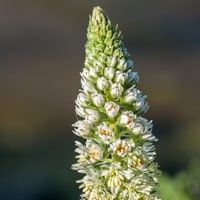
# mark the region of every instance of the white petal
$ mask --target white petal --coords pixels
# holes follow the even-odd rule
[[[100,113],[96,110],[91,109],[87,109],[85,110],[86,114],[86,119],[92,122],[98,122],[100,117],[99,114]]]
[[[122,84],[115,83],[111,86],[110,93],[112,98],[120,98],[122,94],[124,89],[123,88],[121,85]]]
[[[95,106],[96,105],[98,107],[100,107],[104,105],[105,101],[104,96],[101,94],[95,93],[91,95],[92,99],[92,100]]]
[[[98,78],[97,82],[97,86],[99,90],[103,91],[107,89],[109,87],[109,83],[107,79],[105,77],[101,77],[99,78]]]
[[[105,107],[106,113],[110,118],[114,118],[118,113],[119,111],[119,107],[120,109],[119,105],[118,105],[114,102],[109,102],[105,104]]]

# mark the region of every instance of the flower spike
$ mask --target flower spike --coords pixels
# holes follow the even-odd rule
[[[112,25],[110,20],[103,10],[99,7],[95,7],[90,17],[87,36],[85,65],[81,77],[82,89],[77,97],[76,104],[76,112],[80,119],[74,125],[74,134],[85,139],[85,143],[76,142],[77,163],[72,166],[72,168],[85,176],[78,182],[82,191],[81,200],[160,200],[157,190],[159,172],[157,164],[154,160],[155,158],[155,151],[154,142],[158,141],[152,133],[152,123],[142,116],[148,110],[148,104],[144,95],[137,88],[137,84],[139,80],[138,73],[133,71],[134,66],[129,54],[123,43],[121,34],[118,30],[118,27]]]

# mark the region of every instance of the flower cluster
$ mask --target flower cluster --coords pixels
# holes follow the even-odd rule
[[[100,7],[95,7],[89,22],[86,47],[86,53],[85,66],[81,74],[81,78],[82,89],[79,94],[76,101],[76,112],[80,119],[73,125],[75,134],[85,139],[85,143],[76,142],[77,162],[71,167],[75,170],[85,175],[79,182],[83,192],[80,199],[97,200],[156,200],[160,199],[157,191],[158,177],[159,173],[157,165],[154,161],[155,157],[155,151],[154,142],[158,141],[152,133],[152,122],[142,117],[148,108],[148,104],[145,100],[146,96],[141,93],[136,87],[139,80],[138,74],[133,71],[133,62],[122,41],[121,33],[118,30],[118,28],[113,26],[107,16]]]

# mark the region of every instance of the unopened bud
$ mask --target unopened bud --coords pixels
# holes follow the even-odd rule
[[[106,115],[107,113],[108,117],[113,118],[118,114],[120,106],[119,108],[119,104],[118,106],[115,102],[109,102],[105,104]]]
[[[119,120],[119,124],[120,124],[126,127],[131,127],[133,123],[133,121],[136,117],[133,113],[132,111],[126,111],[122,113]]]
[[[107,89],[109,87],[109,83],[107,79],[105,77],[101,77],[99,78],[98,78],[97,82],[97,86],[99,90],[103,91]]]
[[[115,78],[115,82],[123,85],[127,79],[128,78],[128,74],[126,73],[120,72],[122,71],[117,71],[116,74]]]
[[[110,94],[112,98],[116,98],[116,99],[120,98],[122,94],[124,89],[123,88],[121,85],[122,84],[115,83],[111,86],[110,93]]]
[[[104,75],[107,79],[112,80],[114,78],[116,70],[114,69],[116,68],[107,67],[109,68],[105,68],[104,71]]]

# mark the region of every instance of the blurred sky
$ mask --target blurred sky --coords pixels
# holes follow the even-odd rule
[[[0,170],[0,200],[50,200],[79,199],[79,193],[75,180],[80,176],[69,169],[74,160],[74,140],[79,139],[72,134],[71,124],[75,122],[74,101],[80,87],[80,73],[83,67],[84,59],[84,48],[89,15],[92,10],[93,6],[100,5],[108,14],[113,24],[118,24],[123,35],[125,45],[135,61],[135,70],[140,74],[140,82],[138,87],[147,95],[150,108],[145,117],[154,121],[154,133],[159,139],[157,146],[158,161],[162,170],[172,173],[185,167],[192,158],[200,156],[200,91],[200,1],[194,0],[170,0],[166,1],[148,0],[78,0],[0,0],[0,157],[1,161]]]

